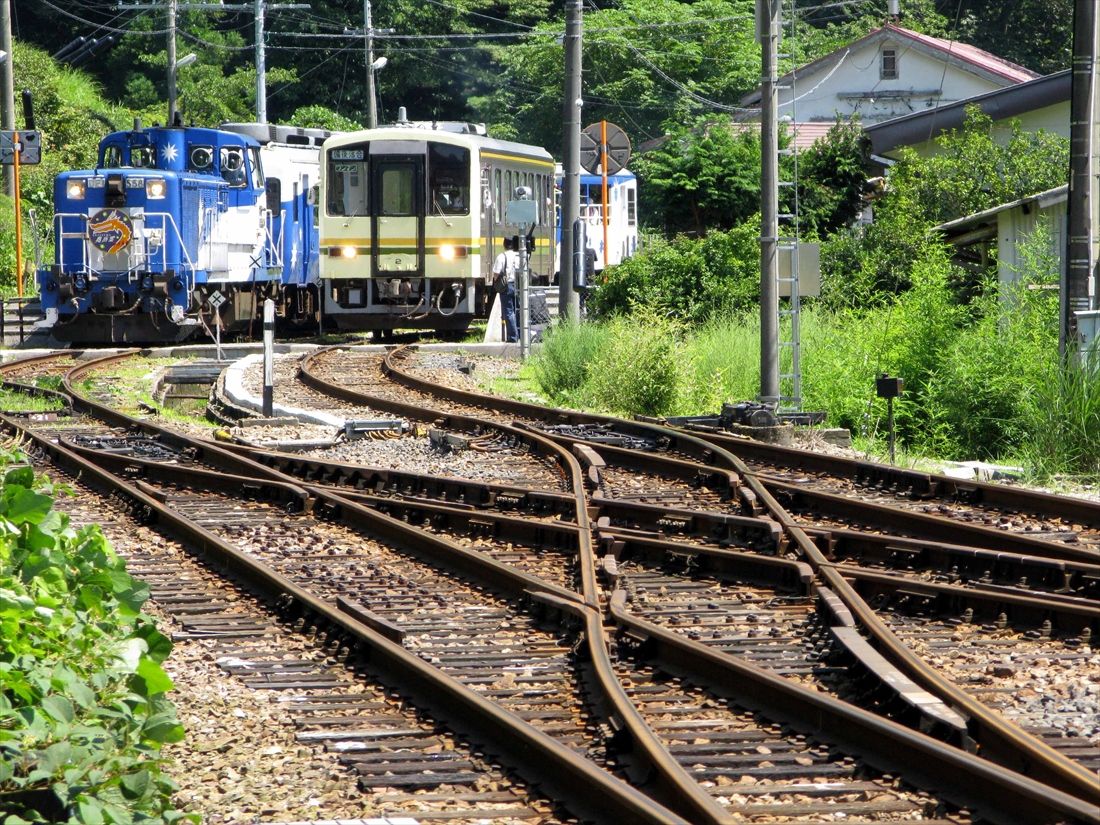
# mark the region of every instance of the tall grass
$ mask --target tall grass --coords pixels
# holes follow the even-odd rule
[[[906,392],[894,407],[903,446],[911,451],[951,459],[987,459],[1022,462],[1039,477],[1063,474],[1100,479],[1100,352],[1090,367],[1060,363],[1057,356],[1057,296],[1053,291],[988,284],[987,293],[967,308],[955,303],[942,261],[930,260],[914,268],[915,287],[887,305],[868,310],[829,311],[819,306],[807,306],[801,315],[804,408],[827,411],[829,425],[847,427],[872,441],[885,438],[886,402],[875,397],[874,378],[885,371],[906,379]],[[755,398],[759,387],[759,320],[754,316],[731,316],[689,330],[643,312],[597,323],[556,326],[534,361],[534,374],[543,391],[558,403],[590,409],[655,415],[716,413],[722,403]]]

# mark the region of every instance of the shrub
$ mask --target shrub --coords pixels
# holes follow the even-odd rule
[[[691,323],[700,323],[746,309],[755,303],[759,294],[759,217],[755,217],[727,232],[711,232],[704,240],[680,236],[671,241],[655,240],[644,247],[640,253],[622,264],[608,269],[603,282],[590,298],[589,309],[594,317],[606,318],[641,306],[653,314]]]
[[[1088,357],[1081,361],[1073,354],[1064,363],[1054,363],[1047,379],[1033,386],[1023,405],[1023,418],[1028,436],[1021,446],[1021,455],[1036,474],[1044,478],[1062,474],[1071,474],[1100,482],[1100,347],[1094,347]]]
[[[604,329],[600,325],[567,320],[549,328],[545,334],[544,341],[533,360],[535,378],[543,393],[560,403],[569,403],[587,379],[592,362],[605,337]]]
[[[679,393],[681,368],[677,353],[676,328],[666,320],[647,312],[641,312],[633,316],[613,318],[607,325],[603,346],[599,348],[583,389],[595,407],[628,414],[663,415],[672,410]]]
[[[172,782],[160,772],[160,745],[182,739],[183,731],[165,694],[173,685],[160,666],[172,645],[139,610],[148,596],[147,587],[131,578],[96,525],[73,530],[66,516],[53,509],[49,487],[37,480],[29,467],[7,471],[0,494],[0,710],[0,819],[7,825],[45,819],[101,825],[106,823],[173,822],[183,816],[171,808]]]

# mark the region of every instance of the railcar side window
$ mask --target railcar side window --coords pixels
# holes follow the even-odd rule
[[[439,143],[429,143],[428,154],[429,191],[431,200],[431,214],[464,215],[469,213],[470,151],[462,147]]]
[[[384,216],[407,216],[413,214],[414,196],[413,189],[415,176],[413,166],[396,166],[382,170],[381,179],[381,203],[380,214]]]
[[[355,217],[369,216],[367,149],[367,143],[360,146],[336,148],[329,150],[326,186],[326,207],[329,215]]]
[[[636,191],[633,187],[626,189],[627,217],[627,222],[628,226],[635,226],[637,223],[637,212]]]
[[[494,199],[493,203],[494,217],[493,217],[495,224],[501,221],[502,185],[502,172],[499,168],[494,170]]]

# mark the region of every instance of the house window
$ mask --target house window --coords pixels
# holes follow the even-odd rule
[[[880,75],[881,79],[898,79],[898,71],[897,50],[892,48],[882,50],[881,58]]]

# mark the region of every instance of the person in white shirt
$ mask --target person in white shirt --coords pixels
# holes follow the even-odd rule
[[[520,265],[520,258],[511,237],[504,237],[504,250],[497,257],[493,266],[494,286],[501,298],[501,312],[505,323],[506,341],[510,343],[518,342],[518,329],[516,319],[516,278]]]

